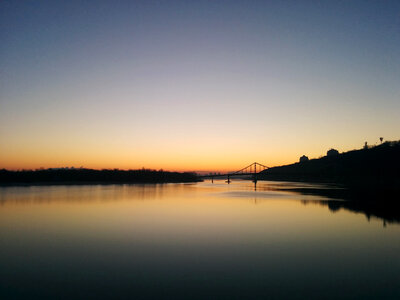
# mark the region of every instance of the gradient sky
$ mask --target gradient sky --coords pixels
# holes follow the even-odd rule
[[[322,156],[331,147],[344,151],[362,147],[365,141],[374,145],[382,135],[387,141],[400,138],[400,1],[55,1],[0,1],[0,167],[10,169],[70,166],[96,168],[147,168],[177,170],[236,170],[254,161],[270,166],[292,163],[304,154],[312,158]]]

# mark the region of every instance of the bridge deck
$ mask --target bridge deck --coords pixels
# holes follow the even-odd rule
[[[222,177],[241,176],[254,176],[265,170],[266,169],[270,168],[266,166],[255,162],[237,171],[229,173],[220,174],[216,174],[212,175],[213,174],[198,176],[201,178],[209,178]]]

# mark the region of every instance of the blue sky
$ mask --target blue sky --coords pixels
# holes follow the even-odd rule
[[[72,165],[131,168],[144,166],[183,169],[224,169],[256,160],[273,165],[292,162],[304,153],[315,158],[332,146],[344,151],[359,147],[366,141],[373,144],[382,136],[388,139],[398,139],[400,124],[400,2],[396,1],[2,1],[0,5],[0,126],[0,163],[9,168]]]

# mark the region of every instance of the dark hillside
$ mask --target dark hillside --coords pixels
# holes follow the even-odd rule
[[[394,142],[387,142],[369,149],[355,150],[332,156],[326,156],[322,158],[289,165],[271,168],[260,173],[260,179],[274,180],[304,181],[337,183],[348,185],[354,187],[363,187],[367,186],[373,188],[400,189],[400,141]]]

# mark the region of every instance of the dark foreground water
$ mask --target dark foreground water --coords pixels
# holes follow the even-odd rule
[[[221,181],[213,184],[209,182],[189,184],[141,185],[13,187],[0,188],[0,299],[205,299],[301,299],[400,299],[400,225],[395,219],[386,220],[367,213],[346,208],[339,202],[330,202],[322,196],[310,195],[274,189],[297,187],[288,183],[259,182],[256,191],[250,181],[235,181],[229,185]]]

